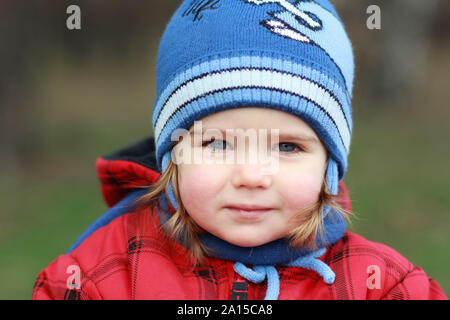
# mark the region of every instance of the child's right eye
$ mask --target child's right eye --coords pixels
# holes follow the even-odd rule
[[[202,144],[203,147],[207,146],[208,147],[217,150],[225,150],[228,145],[229,147],[229,145],[226,141],[217,139],[212,139],[208,141],[204,141]]]

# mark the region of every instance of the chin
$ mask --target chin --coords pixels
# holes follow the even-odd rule
[[[255,247],[263,245],[276,239],[260,239],[262,238],[256,239],[252,238],[246,239],[241,237],[239,238],[238,238],[227,240],[228,242],[237,246],[244,247]]]

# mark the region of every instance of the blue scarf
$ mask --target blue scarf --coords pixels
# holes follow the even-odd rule
[[[227,260],[234,261],[234,270],[244,278],[255,283],[259,283],[263,281],[267,278],[267,289],[265,300],[274,300],[278,299],[279,291],[279,275],[274,265],[293,266],[312,270],[318,273],[323,279],[325,283],[330,284],[334,282],[335,276],[334,272],[324,263],[319,259],[326,251],[326,247],[336,243],[344,234],[347,228],[347,225],[344,218],[331,207],[325,207],[323,238],[319,235],[317,241],[318,250],[314,251],[304,248],[299,249],[291,247],[287,239],[280,239],[255,247],[242,247],[231,244],[209,233],[200,234],[200,241],[212,251],[208,255],[214,257]],[[162,211],[157,210],[162,226],[170,217],[168,210],[168,204],[166,196],[161,196],[159,199]],[[246,267],[245,264],[254,265],[253,269]],[[186,246],[180,239],[176,241]]]

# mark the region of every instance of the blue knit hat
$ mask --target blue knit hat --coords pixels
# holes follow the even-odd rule
[[[338,194],[338,183],[345,175],[353,126],[352,119],[351,99],[354,74],[354,61],[351,43],[347,35],[343,24],[332,5],[326,0],[218,0],[214,1],[196,0],[185,0],[174,14],[166,28],[160,43],[157,65],[157,93],[152,119],[156,149],[156,157],[159,168],[164,171],[171,157],[171,135],[177,128],[188,129],[197,121],[208,115],[227,109],[252,106],[276,109],[298,116],[311,126],[329,151],[326,179],[331,193]],[[169,191],[172,204],[176,207],[173,193]]]

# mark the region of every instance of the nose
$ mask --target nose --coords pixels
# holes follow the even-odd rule
[[[236,188],[261,189],[266,189],[270,187],[273,179],[272,175],[264,174],[263,165],[257,164],[236,164],[232,174],[231,181],[232,185]]]

